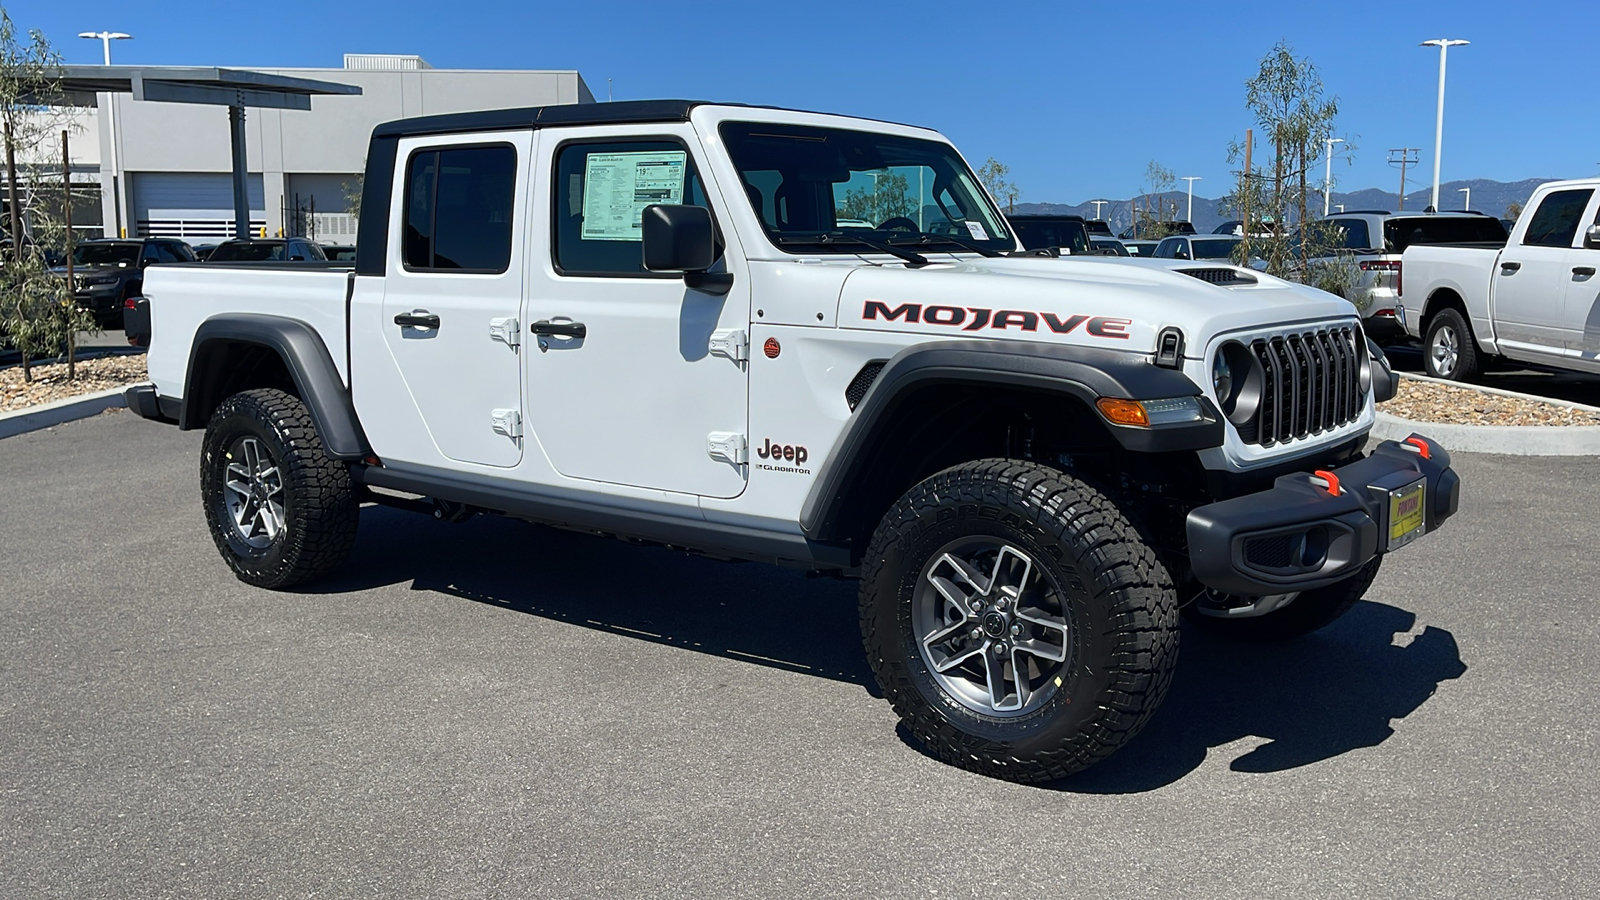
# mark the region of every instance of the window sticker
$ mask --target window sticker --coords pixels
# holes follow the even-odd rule
[[[967,220],[965,224],[972,238],[976,240],[990,240],[989,236],[983,225],[979,222],[971,220]]]
[[[681,204],[684,192],[687,151],[641,151],[614,153],[595,153],[587,155],[583,194],[583,222],[581,236],[583,240],[642,241],[641,224],[643,208],[653,204]]]

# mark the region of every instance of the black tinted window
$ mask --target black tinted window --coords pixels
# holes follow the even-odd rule
[[[218,246],[209,257],[209,261],[268,261],[285,259],[285,244],[281,241],[229,241]]]
[[[413,154],[407,169],[402,259],[411,268],[461,270],[496,273],[505,271],[509,264],[516,169],[516,151],[508,145],[426,150]]]
[[[1390,218],[1384,222],[1384,231],[1387,251],[1399,253],[1412,245],[1484,242],[1504,242],[1507,236],[1504,228],[1498,220],[1487,216],[1431,216],[1410,218]]]
[[[554,248],[556,263],[564,275],[650,275],[643,267],[641,221],[644,208],[652,204],[709,206],[701,182],[685,146],[672,140],[569,144],[558,152],[554,218]]]
[[[1043,248],[1058,247],[1069,249],[1074,255],[1090,252],[1088,230],[1082,221],[1062,219],[1058,220],[1015,218],[1008,220],[1021,240],[1023,247],[1030,250]]]
[[[1531,219],[1522,243],[1531,246],[1570,247],[1576,234],[1584,211],[1592,195],[1592,189],[1556,191],[1545,198]]]
[[[1347,249],[1357,250],[1373,248],[1369,229],[1367,221],[1362,219],[1333,219],[1330,223],[1336,231],[1330,237],[1335,245]]]

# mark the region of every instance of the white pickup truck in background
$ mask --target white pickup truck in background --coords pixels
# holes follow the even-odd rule
[[[1491,358],[1600,373],[1600,249],[1600,179],[1549,182],[1537,189],[1505,244],[1416,245],[1403,253],[1402,319],[1407,332],[1423,340],[1426,369],[1429,375],[1456,380],[1471,380]]]

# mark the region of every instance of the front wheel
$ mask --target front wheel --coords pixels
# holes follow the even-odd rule
[[[316,579],[343,562],[355,542],[359,508],[346,464],[329,457],[305,405],[297,398],[280,390],[258,389],[235,394],[221,403],[209,422],[202,447],[202,495],[209,530],[225,561],[241,580],[260,587],[284,588]]]
[[[1105,496],[1065,473],[1016,460],[983,460],[943,471],[915,486],[886,514],[872,538],[862,573],[861,620],[865,648],[879,684],[910,733],[946,762],[988,775],[1031,784],[1063,777],[1108,757],[1135,735],[1162,701],[1174,669],[1178,635],[1175,595],[1167,572],[1132,526]]]

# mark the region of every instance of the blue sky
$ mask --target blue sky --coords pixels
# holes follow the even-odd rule
[[[72,63],[100,62],[100,43],[76,38],[80,30],[122,30],[136,36],[113,46],[116,63],[338,67],[344,52],[417,53],[441,68],[576,68],[601,100],[612,78],[616,99],[675,97],[732,100],[854,114],[932,126],[953,139],[975,166],[991,155],[1009,165],[1026,201],[1077,202],[1099,196],[1127,197],[1141,186],[1147,161],[1156,159],[1180,175],[1201,175],[1196,194],[1216,197],[1229,180],[1225,147],[1253,124],[1243,105],[1243,84],[1275,42],[1283,38],[1320,67],[1327,90],[1341,100],[1340,132],[1358,146],[1350,162],[1335,160],[1336,189],[1395,188],[1399,175],[1385,163],[1390,147],[1421,147],[1423,163],[1408,178],[1431,179],[1438,51],[1416,43],[1438,37],[1470,39],[1471,46],[1450,50],[1443,179],[1578,177],[1600,174],[1600,109],[1591,42],[1600,31],[1600,5],[1587,2],[1280,2],[918,3],[891,6],[859,3],[472,2],[391,2],[151,4],[94,0],[13,0],[4,4],[20,27],[41,29]]]

